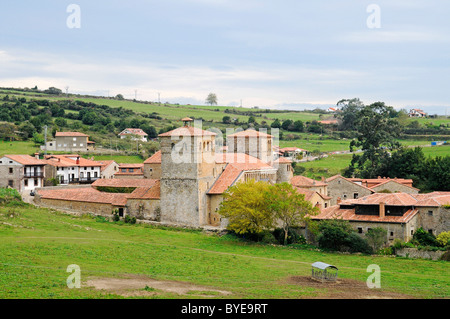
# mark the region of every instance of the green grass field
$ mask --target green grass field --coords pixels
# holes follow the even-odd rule
[[[242,242],[229,236],[208,235],[202,232],[160,228],[141,224],[134,225],[99,221],[89,216],[77,217],[35,207],[0,207],[0,298],[119,298],[118,293],[98,290],[86,285],[87,281],[96,278],[109,280],[128,277],[181,282],[228,292],[226,296],[215,292],[213,298],[320,298],[330,296],[332,288],[292,283],[292,276],[309,277],[312,262],[321,261],[335,265],[339,268],[339,280],[350,280],[356,284],[363,285],[371,273],[367,273],[367,266],[374,264],[379,265],[381,272],[381,293],[397,293],[419,298],[449,298],[450,291],[449,263],[444,261],[417,260],[389,257],[337,254],[313,250]],[[147,296],[141,288],[139,298],[201,298],[209,293],[195,291],[182,295],[157,289]],[[81,270],[81,289],[69,289],[65,283],[68,277],[67,266],[77,264]]]
[[[0,140],[0,156],[6,155],[21,154],[26,154],[30,155],[40,151],[40,148],[35,146],[33,142],[29,141],[12,141],[12,142]]]

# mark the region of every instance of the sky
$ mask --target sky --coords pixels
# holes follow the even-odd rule
[[[0,87],[56,87],[73,93],[112,96],[119,94],[131,99],[203,105],[209,92],[217,94],[218,105],[288,109],[329,108],[342,99],[360,98],[365,104],[381,101],[398,109],[421,108],[432,114],[450,114],[450,2],[443,0],[370,0],[325,0],[311,1],[289,0],[97,0],[19,0],[0,2]]]

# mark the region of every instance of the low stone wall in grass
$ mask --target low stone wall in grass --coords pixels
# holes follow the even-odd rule
[[[420,250],[416,248],[403,248],[401,249],[396,249],[396,250],[395,254],[400,257],[417,258],[436,260],[439,260],[441,257],[445,252],[446,251],[436,251],[424,250]]]

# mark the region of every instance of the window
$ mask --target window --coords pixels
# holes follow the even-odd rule
[[[76,137],[75,138],[74,136],[73,141],[76,141]]]
[[[362,227],[358,227],[358,233],[362,234],[363,232],[363,231]]]
[[[24,179],[24,186],[27,187],[28,187],[28,179]]]
[[[390,234],[391,238],[392,237],[394,236],[394,232],[391,231]]]
[[[53,146],[53,143],[49,143],[49,146]]]
[[[354,193],[354,199],[358,199],[359,195],[358,193]]]
[[[345,193],[343,196],[343,199],[347,199],[347,195]]]
[[[8,180],[8,186],[13,187],[14,187],[14,183],[13,180]]]
[[[134,172],[134,169],[133,168],[129,168],[129,172],[132,173]]]
[[[73,147],[76,147],[76,143],[73,143]]]
[[[13,168],[10,167],[9,170],[9,174],[13,174]]]
[[[433,234],[433,230],[432,229],[428,229],[428,232],[429,234]]]
[[[38,183],[39,185],[38,179],[34,179],[34,186],[38,186]]]
[[[83,147],[83,143],[80,143],[80,147]]]
[[[431,211],[428,211],[428,216],[433,216],[433,211],[429,210]]]
[[[122,173],[126,173],[127,170],[123,168],[121,170]]]

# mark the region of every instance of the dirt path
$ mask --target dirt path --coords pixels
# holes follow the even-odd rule
[[[381,289],[372,289],[368,288],[365,282],[349,279],[339,279],[335,282],[324,283],[316,281],[307,276],[294,276],[287,279],[288,284],[310,287],[319,289],[323,289],[323,293],[311,298],[324,299],[411,299],[412,297],[407,295],[385,291]]]

